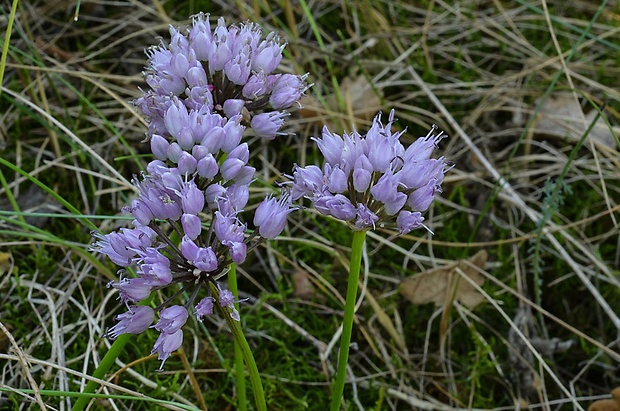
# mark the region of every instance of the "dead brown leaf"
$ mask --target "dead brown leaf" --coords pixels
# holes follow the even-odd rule
[[[588,407],[588,411],[620,411],[620,386],[611,391],[612,399],[608,399],[600,400],[594,402]]]
[[[535,127],[535,132],[564,138],[568,138],[576,140],[581,138],[583,134],[597,116],[597,110],[591,110],[585,115],[583,109],[575,98],[573,93],[567,92],[560,92],[549,96],[544,102],[537,114],[537,119]],[[600,116],[591,130],[588,137],[599,143],[611,148],[616,148],[616,142],[612,132],[613,130],[616,135],[620,134],[620,127],[613,127],[611,131],[604,119]]]
[[[302,271],[296,271],[292,274],[293,288],[293,295],[303,300],[310,300],[316,291],[314,286],[308,277],[308,274]]]
[[[417,275],[404,279],[400,286],[400,293],[414,304],[419,305],[433,302],[438,306],[444,306],[446,299],[457,300],[468,307],[473,308],[481,303],[484,298],[469,282],[463,279],[457,268],[479,285],[484,284],[484,277],[477,271],[475,267],[483,269],[488,257],[486,250],[481,250],[468,260],[460,260],[449,265],[429,270]]]
[[[367,120],[372,119],[381,108],[381,96],[377,94],[365,75],[360,75],[354,78],[350,77],[344,78],[340,84],[341,92],[347,108],[349,108],[355,117]],[[331,96],[331,105],[336,106],[337,102],[335,96]]]

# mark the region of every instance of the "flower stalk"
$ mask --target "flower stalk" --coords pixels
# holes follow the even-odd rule
[[[333,385],[331,397],[331,411],[335,411],[339,410],[342,401],[349,355],[349,349],[351,340],[356,301],[364,242],[366,237],[366,230],[362,231],[354,231],[353,237],[347,289],[341,338],[336,379]]]
[[[256,407],[259,411],[267,411],[264,392],[258,369],[251,350],[243,332],[241,328],[240,322],[234,320],[231,315],[232,311],[230,308],[217,304],[218,309],[220,310],[222,315],[226,320],[233,335],[233,336],[241,351],[242,356],[248,369],[252,389],[254,396]],[[219,295],[220,291],[216,285],[211,282],[210,287],[211,291],[214,297],[219,300]]]
[[[236,338],[234,342],[235,364],[235,374],[237,394],[237,409],[240,411],[247,411],[247,400],[245,378],[244,357],[239,343]],[[230,266],[228,274],[228,283],[229,289],[238,301],[238,290],[237,281],[236,266],[233,262]],[[233,304],[238,311],[239,309],[239,305],[237,301]]]
[[[104,379],[104,377],[132,337],[131,334],[121,334],[115,339],[110,348],[106,353],[93,373],[93,377],[97,379]],[[88,404],[91,398],[88,396],[80,396],[72,407],[72,411],[83,411]],[[93,380],[89,380],[81,394],[90,394],[94,393],[99,384]],[[141,306],[146,306],[151,303],[153,297],[149,297],[145,301],[141,303]]]
[[[129,334],[121,334],[113,343],[102,359],[92,376],[97,379],[103,379],[126,345],[133,337]],[[85,409],[92,397],[85,395],[79,397],[72,407],[72,411],[81,411]],[[93,380],[89,380],[81,394],[90,394],[94,393],[99,384]]]

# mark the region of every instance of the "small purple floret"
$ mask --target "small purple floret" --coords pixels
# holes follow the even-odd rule
[[[115,319],[119,321],[116,325],[107,330],[106,335],[111,339],[116,339],[121,334],[127,333],[134,334],[138,334],[148,329],[153,322],[155,313],[153,309],[147,306],[130,306],[128,311],[115,317]]]

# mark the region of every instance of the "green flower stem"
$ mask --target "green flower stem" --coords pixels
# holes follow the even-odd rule
[[[99,365],[93,373],[93,377],[100,379],[104,379],[105,376],[126,345],[134,336],[130,334],[122,334],[119,335],[101,361]],[[91,398],[88,396],[81,396],[75,403],[71,411],[82,411],[88,404]],[[90,380],[82,392],[84,394],[93,394],[99,384],[97,381]],[[150,305],[154,295],[152,294],[137,305]]]
[[[99,365],[93,373],[93,377],[103,380],[106,374],[120,354],[125,346],[134,336],[130,334],[123,334],[119,335],[101,361]],[[73,411],[83,411],[91,399],[91,396],[80,396],[74,404],[72,410]],[[84,394],[93,394],[99,385],[99,383],[90,379],[82,392]]]
[[[243,354],[239,342],[235,339],[234,343],[235,361],[235,375],[237,387],[237,409],[240,411],[247,411],[247,399],[245,379],[245,372]],[[228,274],[228,283],[229,289],[235,297],[238,300],[238,291],[236,269],[236,264],[232,263]],[[239,310],[239,306],[236,302],[235,305],[236,309]]]
[[[336,380],[333,386],[331,401],[331,411],[336,411],[340,410],[342,401],[347,369],[349,352],[357,293],[363,248],[366,235],[366,231],[355,231],[353,237],[346,298],[340,347]]]
[[[238,344],[240,348],[247,367],[257,409],[260,411],[267,411],[264,392],[257,366],[250,348],[241,328],[240,322],[234,320],[230,315],[232,311],[229,308],[223,307],[219,304],[219,296],[220,292],[218,288],[214,283],[210,283],[210,287],[213,295],[216,300],[216,305],[227,322],[235,340]]]

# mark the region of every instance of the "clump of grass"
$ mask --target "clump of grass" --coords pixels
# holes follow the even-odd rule
[[[618,22],[611,10],[583,1],[543,8],[519,1],[499,3],[460,2],[459,7],[433,2],[413,6],[406,2],[240,2],[224,3],[181,2],[149,5],[82,5],[77,23],[68,4],[43,2],[19,3],[10,42],[0,103],[2,164],[0,239],[0,293],[1,353],[0,408],[70,407],[110,344],[102,337],[118,306],[105,284],[116,276],[113,266],[86,251],[90,229],[128,224],[115,212],[133,196],[128,180],[145,165],[144,121],[127,103],[138,95],[145,48],[166,32],[169,22],[186,22],[189,14],[202,11],[225,16],[228,21],[251,20],[284,33],[288,41],[285,69],[298,73],[309,72],[314,85],[304,109],[288,120],[292,135],[263,148],[253,161],[266,183],[257,199],[295,163],[314,164],[318,157],[309,140],[327,120],[337,128],[365,130],[369,124],[351,100],[359,90],[343,89],[344,79],[366,76],[373,88],[364,98],[377,97],[383,112],[396,107],[400,126],[414,139],[435,122],[449,134],[441,153],[458,165],[444,182],[444,194],[425,221],[436,235],[417,232],[398,239],[386,230],[367,236],[368,267],[362,264],[363,294],[356,318],[346,396],[358,409],[513,408],[523,402],[542,407],[586,408],[589,400],[620,384],[612,370],[618,366],[617,329],[620,325],[613,303],[620,298],[618,283],[618,139],[612,148],[586,136],[580,150],[574,137],[540,134],[533,120],[543,95],[567,90],[599,107],[610,124],[618,124]],[[307,210],[291,215],[286,235],[256,251],[241,274],[239,288],[250,300],[242,306],[242,321],[263,377],[270,410],[325,409],[337,357],[334,336],[341,320],[350,238],[347,228]],[[154,373],[159,364],[149,357],[153,336],[145,335],[132,340],[93,402],[93,407],[201,409],[201,398],[210,409],[225,409],[235,403],[232,340],[221,319],[192,324],[182,352],[168,360],[165,373]],[[397,293],[401,278],[469,256],[479,248],[491,255],[484,272],[486,302],[473,310],[454,302],[443,322],[446,307],[414,306]],[[549,353],[531,344],[533,338],[576,342],[566,352]],[[300,273],[313,284],[309,296],[295,293],[295,273]],[[515,319],[526,307],[532,313],[525,327]],[[572,193],[559,187],[558,180],[571,187]],[[9,18],[4,18],[0,31],[5,32]],[[389,330],[402,337],[402,347]]]

